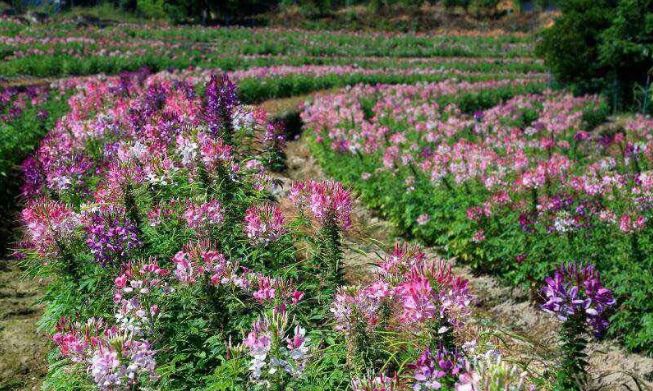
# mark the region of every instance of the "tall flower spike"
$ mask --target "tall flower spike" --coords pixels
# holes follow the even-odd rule
[[[556,315],[563,323],[560,331],[561,351],[563,355],[560,368],[557,372],[557,386],[561,389],[576,389],[586,381],[587,354],[585,353],[587,342],[585,335],[588,329],[592,330],[595,335],[599,336],[604,332],[608,325],[606,317],[608,309],[616,304],[610,290],[602,287],[598,271],[591,265],[583,266],[576,264],[563,265],[555,271],[553,277],[548,277],[542,292],[547,301],[542,305],[542,310]]]
[[[233,108],[238,102],[236,91],[236,86],[229,79],[225,72],[221,76],[211,75],[209,83],[207,85],[205,93],[205,100],[206,120],[213,135],[218,136],[224,139],[226,143],[231,144],[232,142],[233,125],[232,120]]]

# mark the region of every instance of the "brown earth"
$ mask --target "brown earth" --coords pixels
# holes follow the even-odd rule
[[[43,294],[43,284],[37,281],[24,276],[15,261],[9,260],[0,260],[0,390],[35,390],[40,388],[41,380],[47,371],[46,357],[48,352],[48,338],[37,330],[36,324],[42,313],[44,307],[38,302]]]

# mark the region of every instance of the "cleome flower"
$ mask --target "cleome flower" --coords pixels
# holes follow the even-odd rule
[[[284,225],[284,218],[281,210],[279,206],[271,203],[267,203],[260,205],[253,205],[248,208],[245,214],[245,225],[244,229],[247,236],[254,244],[265,245],[275,241],[287,231]]]
[[[339,182],[329,181],[318,182],[310,180],[303,182],[296,182],[292,185],[289,196],[291,200],[299,205],[299,207],[309,212],[309,214],[323,226],[333,225],[338,227],[342,230],[348,230],[351,226],[352,196]]]
[[[242,343],[251,358],[249,369],[251,380],[255,383],[266,384],[266,378],[274,376],[281,372],[292,377],[297,377],[302,374],[309,358],[309,350],[308,343],[310,339],[305,336],[306,330],[297,324],[289,330],[289,323],[288,314],[284,311],[275,311],[269,315],[265,315],[254,321],[250,331]]]
[[[57,331],[52,338],[62,356],[70,359],[75,362],[84,364],[88,373],[93,381],[100,390],[129,390],[140,384],[142,380],[149,381],[156,379],[155,367],[156,369],[155,352],[148,341],[135,338],[133,334],[119,327],[110,327],[101,319],[92,318],[83,324],[69,322],[63,318],[57,326]]]
[[[546,301],[541,307],[545,311],[556,315],[560,320],[564,321],[571,317],[579,316],[583,318],[589,327],[594,331],[595,335],[599,336],[604,332],[608,325],[606,317],[607,313],[616,303],[611,291],[601,285],[599,273],[592,264],[584,266],[574,263],[561,266],[555,271],[552,277],[547,277],[541,292]]]

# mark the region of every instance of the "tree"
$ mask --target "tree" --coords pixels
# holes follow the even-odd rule
[[[571,85],[576,92],[603,92],[609,95],[615,108],[633,104],[633,92],[636,86],[645,84],[648,70],[653,66],[653,34],[653,0],[561,0],[559,4],[562,15],[556,21],[554,25],[544,31],[536,52],[543,57],[559,82]]]

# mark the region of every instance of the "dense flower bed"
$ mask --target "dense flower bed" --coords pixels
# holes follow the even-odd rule
[[[453,275],[447,262],[427,257],[419,249],[398,246],[383,258],[364,284],[347,281],[343,272],[341,234],[351,228],[352,194],[337,182],[297,182],[287,191],[292,207],[283,207],[272,194],[284,194],[265,167],[281,147],[279,128],[261,111],[238,104],[234,86],[226,76],[211,77],[205,87],[165,74],[136,73],[99,80],[88,80],[69,101],[70,110],[42,141],[35,155],[24,162],[26,206],[22,213],[25,234],[20,255],[32,273],[49,279],[42,327],[51,333],[55,345],[45,389],[193,389],[342,389],[373,390],[382,384],[391,389],[471,389],[479,384],[500,381],[517,389],[534,380],[498,359],[500,352],[464,341],[472,297],[466,281]]]
[[[306,66],[253,67],[249,69],[230,72],[230,76],[239,86],[239,98],[247,103],[255,103],[268,99],[293,96],[327,88],[339,87],[359,83],[401,83],[423,81],[437,81],[454,77],[461,80],[524,79],[543,80],[543,75],[539,73],[501,73],[471,72],[445,68],[441,69],[368,69],[351,66]],[[18,182],[13,179],[14,168],[31,151],[42,136],[67,109],[67,98],[75,91],[83,87],[86,82],[103,79],[104,75],[61,79],[49,84],[41,82],[32,86],[0,88],[0,131],[3,136],[0,140],[0,178],[10,178],[1,182]],[[174,78],[183,78],[194,83],[206,82],[215,69],[191,69],[169,75]],[[15,192],[7,186],[7,192],[2,197],[7,207],[12,206]]]
[[[652,306],[648,298],[653,294],[650,250],[650,130],[653,126],[649,118],[635,117],[618,127],[593,129],[606,115],[605,105],[595,96],[579,97],[549,92],[516,96],[503,102],[508,95],[492,97],[489,89],[475,94],[466,84],[441,83],[427,86],[397,86],[357,87],[337,95],[320,97],[305,108],[302,117],[312,133],[312,149],[328,173],[357,189],[365,200],[391,218],[404,233],[443,247],[451,254],[464,259],[477,269],[498,274],[510,282],[537,288],[541,279],[563,262],[575,259],[594,262],[603,275],[606,286],[614,290],[618,304],[608,333],[624,342],[629,348],[650,353],[653,340]]]

